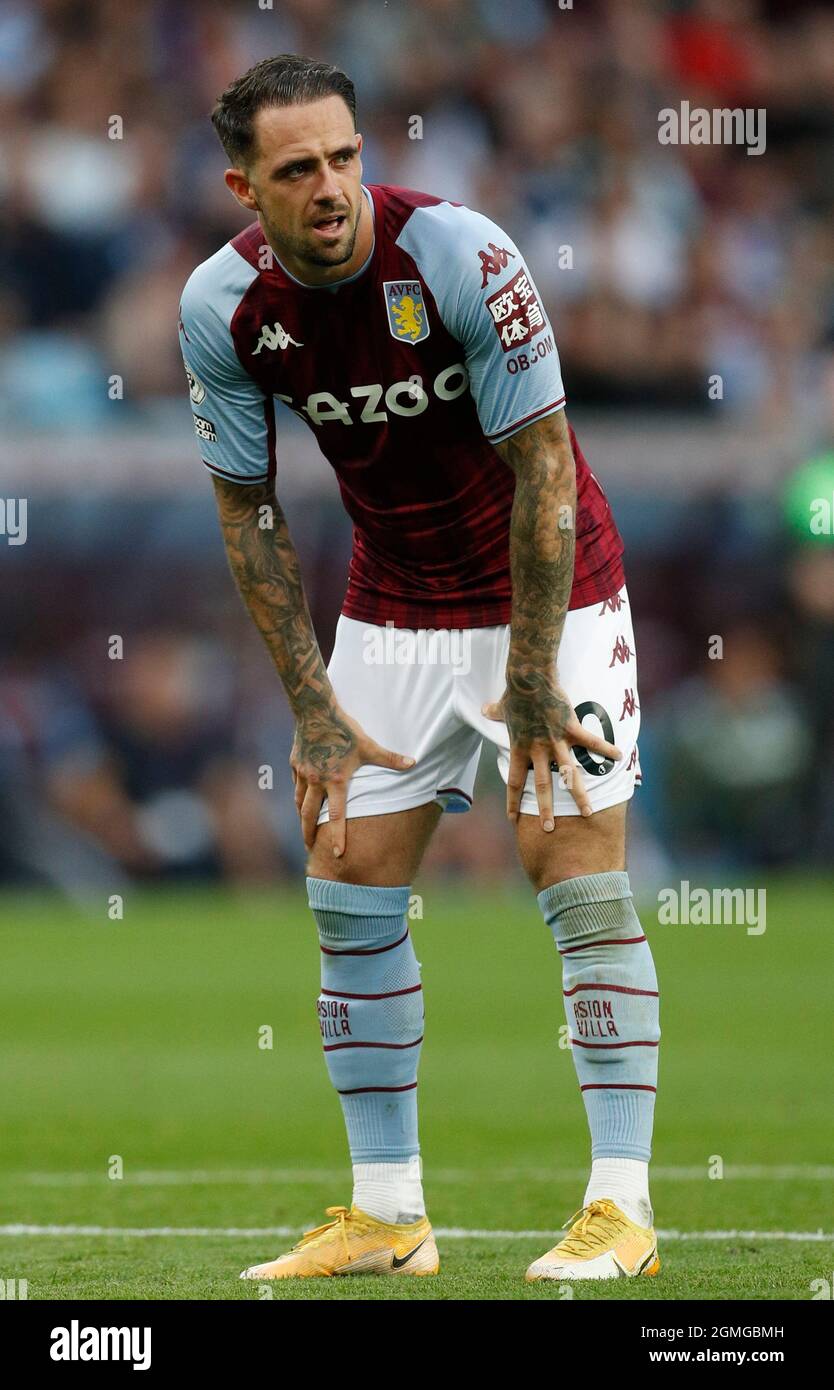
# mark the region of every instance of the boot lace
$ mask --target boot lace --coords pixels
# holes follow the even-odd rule
[[[570,1227],[569,1235],[558,1245],[561,1252],[577,1256],[584,1256],[595,1250],[607,1245],[622,1231],[622,1220],[613,1203],[606,1199],[600,1199],[591,1202],[572,1216],[565,1224],[564,1228]]]

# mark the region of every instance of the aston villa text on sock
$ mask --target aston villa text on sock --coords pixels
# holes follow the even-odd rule
[[[573,1004],[576,1035],[581,1038],[619,1036],[613,1017],[612,1004],[607,1000],[575,1000]]]
[[[349,1006],[347,1002],[332,999],[328,1000],[319,999],[317,1005],[321,1034],[323,1038],[333,1038],[351,1034],[349,1018]]]

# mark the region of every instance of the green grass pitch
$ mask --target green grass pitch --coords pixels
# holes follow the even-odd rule
[[[427,1024],[421,1071],[422,1145],[429,1212],[440,1237],[442,1272],[435,1279],[343,1279],[254,1284],[238,1281],[240,1268],[288,1249],[293,1237],[251,1232],[318,1225],[326,1205],[349,1202],[349,1169],[340,1114],[321,1056],[315,1007],[319,970],[314,928],[300,893],[128,892],[123,921],[110,921],[105,901],[82,911],[48,898],[13,895],[0,899],[0,1027],[2,1035],[0,1194],[0,1279],[27,1279],[29,1299],[366,1299],[559,1299],[565,1288],[523,1284],[524,1269],[581,1203],[589,1141],[570,1054],[558,1045],[562,1013],[556,952],[531,894],[513,886],[504,895],[426,881],[422,886],[423,918],[412,925],[426,996]],[[663,1265],[660,1277],[576,1287],[576,1299],[811,1299],[812,1281],[834,1277],[832,1202],[831,883],[784,879],[768,884],[766,933],[750,937],[743,926],[659,926],[643,912],[660,975],[662,1042],[652,1190]],[[107,1177],[114,1154],[124,1163],[122,1180]],[[715,1155],[724,1163],[723,1179],[707,1177]],[[258,1046],[263,1027],[273,1029],[273,1047]]]

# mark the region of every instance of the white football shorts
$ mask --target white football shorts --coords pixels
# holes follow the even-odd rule
[[[469,810],[484,739],[496,747],[499,771],[506,783],[509,766],[509,740],[506,724],[484,718],[480,708],[504,694],[510,625],[460,629],[407,629],[369,624],[340,615],[328,672],[339,703],[383,748],[416,758],[415,767],[402,773],[368,764],[359,768],[350,781],[346,813],[349,818],[387,814],[437,801],[450,813]],[[637,744],[640,722],[634,636],[626,586],[616,596],[567,613],[557,659],[558,678],[584,726],[618,746],[624,757],[616,763],[577,747],[573,750],[581,769],[593,812],[630,799],[641,778]],[[554,771],[554,811],[557,816],[580,814],[573,798]],[[522,813],[539,814],[531,771],[522,795]],[[325,801],[318,823],[329,819]]]

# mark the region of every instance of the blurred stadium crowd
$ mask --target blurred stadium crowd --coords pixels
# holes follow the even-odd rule
[[[445,195],[489,213],[522,247],[554,321],[573,419],[625,418],[632,437],[662,416],[690,431],[719,417],[754,449],[780,441],[786,486],[761,490],[755,477],[691,493],[684,477],[670,506],[663,451],[652,460],[657,482],[633,493],[618,479],[616,450],[592,458],[626,535],[628,582],[635,606],[644,728],[637,836],[649,858],[691,871],[831,861],[834,850],[834,541],[808,532],[808,500],[834,481],[834,8],[793,0],[530,0],[137,0],[0,0],[0,422],[8,458],[22,449],[34,460],[27,545],[3,547],[0,674],[0,879],[54,882],[70,890],[127,880],[211,876],[265,883],[303,864],[285,764],[292,732],[282,697],[228,580],[193,439],[174,327],[179,293],[191,270],[246,223],[221,181],[225,161],[206,116],[226,83],[265,54],[291,50],[338,63],[357,83],[365,178]],[[313,479],[296,527],[317,628],[327,651],[343,587],[350,530],[331,489]],[[450,824],[432,852],[435,869],[505,875],[513,859],[497,786],[488,785],[476,810]],[[685,99],[695,106],[765,108],[768,149],[757,157],[736,146],[659,144],[658,112]],[[76,459],[101,436],[171,449],[172,473],[187,450],[193,462],[158,496],[99,488]],[[75,475],[54,492],[38,485],[38,458],[72,442]],[[280,418],[279,438],[292,453],[297,422]],[[124,637],[124,659],[109,659],[111,635]],[[123,400],[107,393],[113,373],[124,381]],[[117,441],[111,469],[126,471]]]

